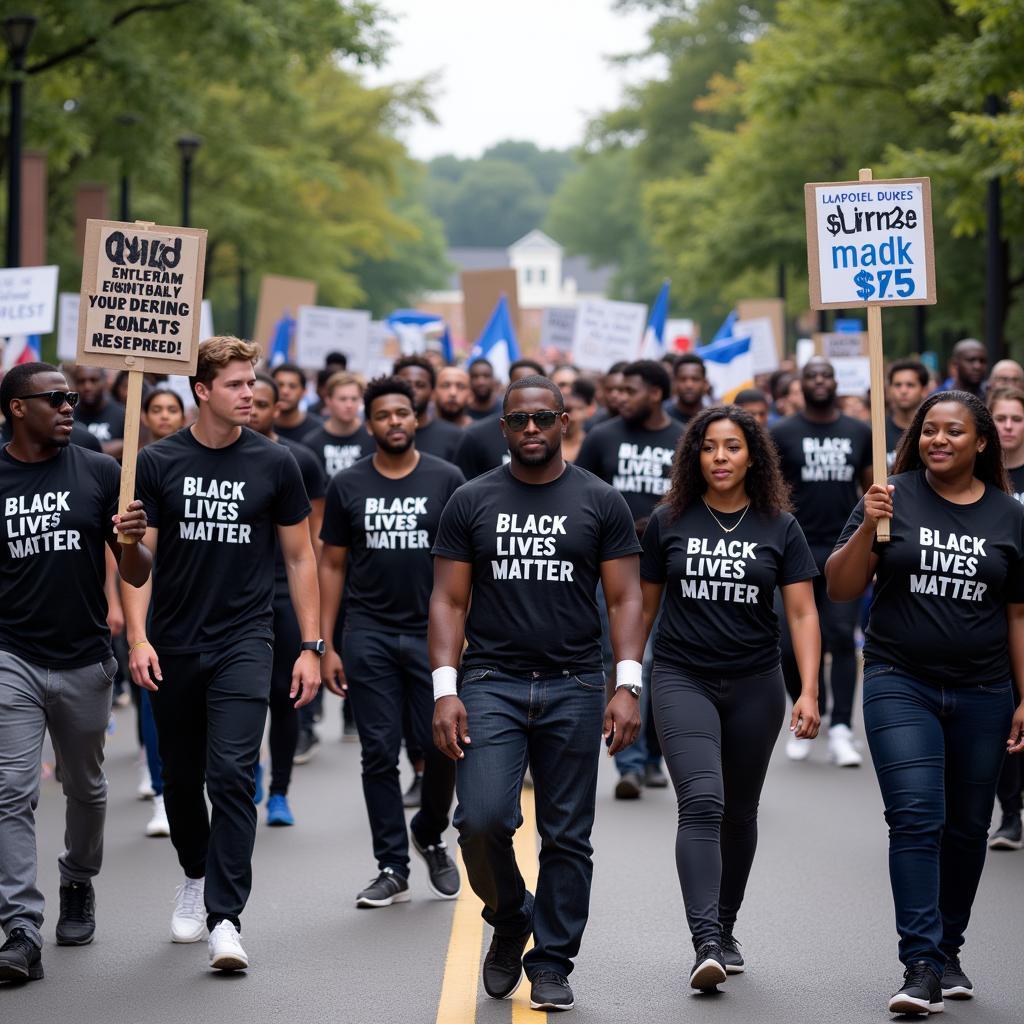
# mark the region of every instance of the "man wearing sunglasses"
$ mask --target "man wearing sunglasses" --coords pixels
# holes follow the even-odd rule
[[[430,605],[429,646],[435,692],[434,742],[457,766],[457,829],[470,883],[485,905],[483,916],[496,930],[483,967],[483,988],[494,998],[508,998],[520,984],[524,967],[532,985],[533,1008],[568,1010],[575,1004],[568,980],[587,920],[592,872],[590,843],[602,730],[612,754],[633,742],[640,725],[642,629],[636,534],[628,506],[613,488],[563,459],[560,446],[568,421],[559,388],[546,377],[529,375],[506,390],[501,423],[512,460],[460,487],[444,510],[434,547],[435,575]],[[537,897],[527,891],[513,852],[522,777],[528,763],[533,777],[539,830],[544,844]],[[618,688],[606,708],[596,590],[600,578],[607,597],[613,650],[618,662]],[[523,951],[532,934],[536,945],[523,959]]]
[[[106,545],[118,561],[121,577],[134,588],[144,585],[150,575],[151,553],[141,542],[147,526],[141,503],[132,501],[124,515],[117,515],[121,471],[112,457],[70,444],[77,393],[69,390],[64,375],[46,363],[26,363],[9,369],[0,386],[0,407],[13,436],[0,452],[0,478],[4,523],[0,562],[0,827],[0,924],[7,939],[0,951],[0,982],[42,979],[41,951],[44,902],[36,883],[37,854],[34,822],[44,733],[48,728],[58,757],[67,804],[65,852],[60,856],[60,914],[56,929],[58,945],[85,945],[92,941],[95,929],[93,878],[101,868],[107,785],[101,766],[116,663],[111,652],[104,587]],[[122,548],[117,535],[133,540]]]

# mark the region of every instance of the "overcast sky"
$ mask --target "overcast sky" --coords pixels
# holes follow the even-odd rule
[[[531,140],[543,147],[563,148],[579,143],[589,116],[619,104],[624,84],[644,77],[639,66],[626,71],[607,63],[607,56],[643,49],[650,15],[642,13],[613,14],[610,0],[518,0],[496,3],[485,0],[381,0],[381,5],[398,19],[389,29],[396,43],[386,66],[367,75],[370,83],[411,80],[432,72],[441,72],[434,105],[440,125],[419,124],[405,136],[414,157],[424,159],[448,152],[463,156],[478,156],[490,144],[508,138]]]

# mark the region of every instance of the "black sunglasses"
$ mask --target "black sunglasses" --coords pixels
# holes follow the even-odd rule
[[[546,430],[553,426],[560,414],[550,410],[541,410],[533,413],[519,412],[507,414],[504,418],[507,427],[514,432],[518,432],[524,430],[531,419],[540,430]]]
[[[17,396],[22,399],[39,398],[44,398],[48,399],[50,407],[54,409],[59,409],[66,403],[72,408],[76,407],[79,401],[80,396],[78,392],[74,391],[67,391],[53,390],[53,391]]]

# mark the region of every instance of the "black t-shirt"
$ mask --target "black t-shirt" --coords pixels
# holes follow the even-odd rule
[[[506,440],[500,426],[500,417],[494,416],[468,427],[464,430],[454,461],[468,481],[499,466],[510,463],[511,459]]]
[[[923,469],[888,478],[895,486],[890,543],[875,543],[873,550],[879,556],[864,652],[866,660],[893,664],[918,679],[952,687],[1005,682],[1012,675],[1008,658],[1006,604],[1024,602],[1024,507],[990,484],[981,499],[970,505],[956,505],[937,495],[928,484]],[[843,545],[863,521],[863,500],[859,501],[836,544]]]
[[[336,435],[327,431],[325,427],[318,428],[303,436],[301,443],[311,450],[318,460],[328,479],[336,473],[349,467],[367,455],[375,451],[375,442],[364,425],[360,424],[352,433],[345,435]]]
[[[433,558],[431,552],[444,506],[465,478],[455,466],[422,452],[418,463],[411,473],[400,479],[391,479],[378,472],[371,457],[333,477],[328,487],[321,538],[325,543],[348,549],[345,598],[345,628],[359,628],[390,633],[425,634],[433,579]]]
[[[702,675],[732,676],[769,670],[779,659],[779,623],[773,607],[775,588],[813,578],[819,573],[796,518],[786,512],[773,517],[750,509],[735,513],[713,513],[731,532],[724,532],[702,500],[673,522],[671,510],[663,506],[654,512],[644,534],[640,570],[642,579],[666,585],[662,614],[653,649],[657,658]]]
[[[463,430],[448,422],[435,417],[431,422],[424,426],[417,426],[415,438],[415,444],[418,451],[429,454],[448,462],[454,462],[456,453],[463,437]]]
[[[685,428],[693,417],[692,415],[683,413],[674,400],[668,400],[663,405],[664,411]]]
[[[310,501],[324,498],[326,490],[326,480],[322,469],[314,453],[307,446],[280,437],[280,443],[291,452],[299,468],[306,494]],[[275,546],[275,597],[289,597],[287,573],[282,551],[275,532],[274,536]]]
[[[433,555],[472,564],[472,598],[466,626],[467,647],[462,660],[463,668],[495,667],[516,677],[555,675],[563,672],[600,671],[602,664],[600,643],[601,627],[595,596],[601,562],[640,553],[630,512],[621,496],[595,476],[568,463],[562,476],[546,485],[530,485],[516,479],[508,466],[499,467],[460,487],[443,512]]]
[[[1007,470],[1013,492],[1013,496],[1019,503],[1024,503],[1024,466]]]
[[[677,443],[684,432],[682,425],[674,420],[662,429],[653,431],[630,425],[618,417],[592,430],[585,438],[575,464],[590,471],[622,493],[635,521],[648,516],[669,488],[672,462]]]
[[[274,423],[274,432],[280,437],[296,442],[302,443],[306,435],[321,427],[324,422],[323,418],[307,410],[299,424],[295,426],[282,426]]]
[[[0,453],[0,488],[4,511],[4,541],[0,559],[0,648],[32,663],[69,669],[97,663],[110,656],[110,633],[106,622],[107,605],[104,587],[106,572],[104,545],[113,532],[111,518],[117,511],[121,470],[113,458],[71,444],[40,463],[21,463],[8,454],[6,447]]]
[[[143,501],[149,524],[159,530],[154,572],[151,640],[159,652],[184,653],[222,649],[241,639],[256,637],[272,641],[275,526],[302,522],[311,512],[298,465],[289,449],[245,428],[233,444],[219,450],[203,446],[188,427],[141,450],[137,467],[137,496]]]
[[[73,422],[70,437],[70,443],[97,452],[102,452],[102,445],[95,435],[78,422]],[[13,438],[10,422],[4,422],[0,428],[0,443],[5,444],[9,443]]]
[[[102,443],[123,439],[125,418],[125,410],[124,406],[112,399],[108,399],[101,410],[88,410],[80,404],[74,408],[74,419],[81,424]]]
[[[861,473],[871,467],[871,432],[866,424],[843,413],[832,423],[814,423],[801,413],[796,413],[775,425],[770,431],[779,451],[783,475],[791,487],[795,514],[809,545],[821,565],[831,551],[851,509],[861,494]]]
[[[481,421],[493,417],[500,416],[501,410],[501,400],[496,400],[492,406],[487,410],[481,411],[469,405],[466,406],[464,411],[469,417],[475,421]]]
[[[896,451],[905,432],[903,428],[898,427],[888,415],[885,419],[886,453],[886,461],[889,472],[891,472],[895,464]]]

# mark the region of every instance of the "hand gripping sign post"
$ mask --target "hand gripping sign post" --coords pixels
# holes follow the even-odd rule
[[[78,324],[77,357],[78,364],[129,372],[119,508],[122,514],[134,497],[143,377],[145,372],[192,376],[197,366],[207,231],[203,229],[161,226],[146,222],[125,223],[99,220],[87,220]]]
[[[871,169],[861,169],[859,182],[806,183],[805,198],[811,307],[815,309],[867,307],[871,392],[872,462],[874,481],[886,480],[886,452],[884,418],[884,376],[881,311],[886,306],[935,304],[936,300],[930,185],[930,178],[873,180]],[[890,521],[882,520],[877,528],[878,541],[890,540]]]

